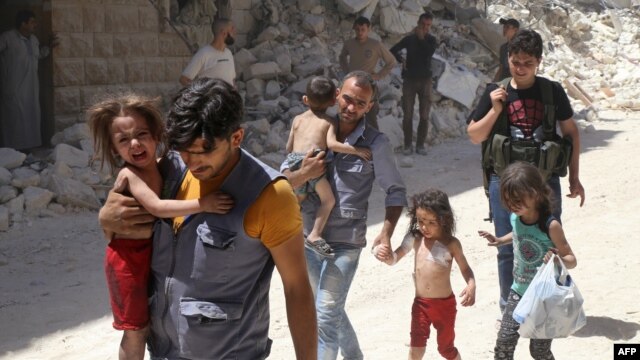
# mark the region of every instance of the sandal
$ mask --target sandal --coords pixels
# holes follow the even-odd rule
[[[309,249],[322,256],[328,258],[334,258],[335,255],[333,250],[331,247],[324,239],[320,238],[317,240],[312,242],[305,238],[305,244]]]

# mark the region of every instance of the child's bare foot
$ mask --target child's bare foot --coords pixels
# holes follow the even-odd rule
[[[324,239],[320,238],[312,241],[305,237],[305,245],[313,251],[322,256],[328,258],[334,258],[335,255],[333,250],[331,247]]]

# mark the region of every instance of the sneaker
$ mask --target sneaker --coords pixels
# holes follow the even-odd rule
[[[427,151],[425,147],[423,146],[421,147],[416,147],[416,153],[420,155],[426,156],[427,155]]]
[[[403,152],[402,150],[403,155],[406,155],[407,156],[412,154],[412,149],[409,145],[409,147],[404,147]]]
[[[328,258],[334,258],[335,254],[333,250],[329,244],[325,240],[321,238],[317,240],[312,242],[305,238],[305,246],[319,255]]]

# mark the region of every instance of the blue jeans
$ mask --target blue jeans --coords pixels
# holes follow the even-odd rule
[[[339,348],[344,359],[362,360],[363,357],[356,334],[344,309],[348,293],[359,262],[362,248],[342,248],[334,245],[335,258],[331,259],[325,258],[306,248],[305,253],[311,286],[314,293],[317,317],[319,338],[318,349],[318,360],[336,360]]]
[[[501,237],[511,232],[512,228],[510,220],[510,211],[502,205],[500,197],[500,178],[496,175],[492,175],[489,184],[489,197],[496,237]],[[498,253],[497,257],[500,292],[500,310],[504,310],[513,281],[513,246],[511,244],[498,247]],[[552,190],[554,197],[554,216],[560,221],[562,209],[562,202],[560,182],[558,176],[554,175],[547,182]]]

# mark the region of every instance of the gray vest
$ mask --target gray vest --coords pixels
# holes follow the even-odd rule
[[[336,204],[331,213],[323,232],[323,238],[331,244],[341,244],[351,247],[366,247],[366,233],[367,227],[366,223],[368,211],[368,201],[375,180],[374,161],[366,161],[357,156],[335,152],[333,159],[327,165],[326,175],[332,188],[333,193],[336,199]],[[312,192],[302,204],[302,211],[305,234],[309,234],[313,226],[317,210],[320,204],[318,197]],[[368,125],[355,142],[349,142],[356,146],[369,147],[381,133]]]
[[[269,354],[271,342],[268,338],[269,316],[269,302],[268,295],[274,264],[269,252],[259,239],[249,237],[244,231],[243,221],[247,210],[255,201],[267,185],[282,175],[242,150],[239,162],[222,184],[221,190],[233,196],[236,206],[226,215],[206,213],[195,214],[188,218],[175,236],[170,221],[162,220],[157,222],[154,229],[151,283],[152,287],[150,303],[151,333],[149,343],[151,356],[172,359],[263,359]],[[174,198],[187,169],[177,153],[170,153],[160,164],[164,179],[163,197]]]

